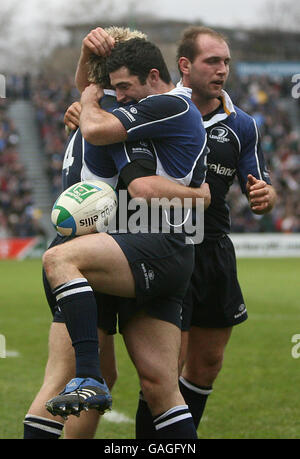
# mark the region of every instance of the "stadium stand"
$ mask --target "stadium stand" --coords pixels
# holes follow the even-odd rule
[[[229,194],[229,204],[231,208],[233,232],[284,232],[291,233],[300,231],[300,143],[299,134],[294,127],[298,120],[292,120],[290,104],[295,104],[290,95],[290,80],[284,79],[274,79],[267,77],[253,77],[241,78],[235,77],[234,82],[228,90],[235,103],[255,118],[261,133],[263,150],[270,169],[273,182],[279,197],[277,207],[270,215],[260,216],[254,216],[250,210],[246,198],[241,194],[237,180],[233,185]],[[36,116],[44,150],[47,157],[48,175],[52,182],[53,199],[57,197],[61,187],[60,174],[62,163],[62,158],[61,154],[66,137],[63,122],[64,111],[68,105],[78,98],[78,94],[70,78],[62,77],[53,79],[45,76],[40,76],[34,90],[33,101],[36,111]]]
[[[35,108],[36,115],[36,119],[42,144],[42,148],[47,160],[47,174],[51,182],[52,199],[55,200],[61,191],[61,182],[62,154],[66,137],[63,120],[66,108],[73,102],[79,98],[79,94],[74,86],[71,78],[67,77],[52,77],[40,75],[35,80],[34,90],[32,98],[32,102]]]
[[[42,234],[37,211],[34,205],[31,182],[29,182],[25,168],[19,157],[18,145],[20,140],[18,132],[13,122],[8,115],[8,106],[7,99],[1,99],[0,102],[0,237],[25,237],[34,236]]]
[[[240,233],[251,232],[256,233],[271,232],[294,233],[300,232],[300,156],[299,117],[299,104],[291,96],[291,78],[259,76],[242,76],[234,75],[227,89],[235,103],[255,118],[260,130],[262,146],[270,169],[273,183],[278,194],[278,203],[272,213],[264,216],[254,216],[250,210],[246,198],[241,194],[237,179],[229,191],[228,202],[231,209],[232,223],[232,232]],[[13,79],[14,83],[11,87],[11,98],[31,99],[41,143],[41,149],[46,159],[46,173],[51,185],[51,194],[48,199],[53,203],[61,191],[61,180],[62,154],[66,136],[63,119],[66,108],[79,97],[72,78],[68,76],[47,74],[42,74],[32,78],[32,89],[29,85],[30,77]],[[18,136],[13,125],[6,117],[3,101],[1,107],[0,174],[1,208],[0,212],[1,234],[17,235],[32,234],[40,230],[35,227],[34,208],[28,180],[26,180],[24,167],[19,163],[17,150]]]
[[[273,183],[278,195],[278,202],[272,213],[264,216],[253,216],[245,199],[241,196],[237,182],[232,186],[228,198],[231,209],[232,223],[232,232],[275,232],[294,233],[300,231],[300,207],[299,203],[300,193],[300,156],[299,115],[299,107],[296,102],[291,96],[291,78],[274,78],[263,76],[251,76],[238,79],[234,82],[234,86],[229,91],[235,103],[255,118],[261,134],[262,147],[270,170]]]

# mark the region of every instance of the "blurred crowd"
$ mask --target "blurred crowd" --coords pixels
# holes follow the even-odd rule
[[[249,77],[237,79],[229,90],[235,104],[253,116],[257,123],[260,132],[262,149],[271,175],[272,183],[276,190],[278,197],[278,201],[272,213],[261,216],[254,216],[250,210],[245,197],[241,197],[239,185],[235,182],[230,191],[228,199],[231,210],[233,232],[280,232],[291,233],[300,232],[300,131],[299,127],[300,111],[300,105],[298,101],[292,98],[292,89],[291,78]]]
[[[255,118],[261,134],[261,143],[270,172],[272,181],[278,195],[278,202],[272,213],[264,216],[256,216],[250,211],[246,197],[241,193],[237,179],[229,191],[228,202],[231,209],[232,225],[232,232],[282,232],[289,233],[300,232],[300,144],[299,129],[295,127],[300,115],[300,106],[291,96],[291,79],[260,77],[241,78],[235,77],[228,86],[227,89],[235,104]],[[63,120],[66,108],[79,97],[72,78],[65,76],[39,75],[32,83],[32,91],[25,86],[27,95],[31,93],[31,99],[35,107],[37,120],[43,151],[47,158],[48,168],[47,172],[52,185],[52,199],[55,200],[61,191],[61,172],[64,146],[67,137],[65,132]],[[15,209],[25,206],[24,217],[30,213],[31,197],[22,166],[18,164],[16,146],[18,137],[10,123],[2,120],[0,125],[5,132],[5,154],[2,145],[0,150],[1,158],[0,169],[1,203],[2,215],[10,207],[12,216],[17,214]],[[9,161],[13,177],[12,183],[5,179]],[[11,189],[19,191],[11,193]]]
[[[66,77],[56,77],[51,78],[40,75],[35,80],[32,101],[36,110],[36,120],[38,125],[43,151],[47,159],[47,173],[52,185],[52,198],[54,201],[61,192],[62,183],[61,179],[61,175],[64,147],[67,137],[63,120],[65,111],[70,104],[79,99],[79,94],[73,84],[73,79]]]
[[[36,236],[40,231],[38,224],[38,217],[34,205],[31,191],[32,187],[27,178],[25,169],[20,160],[18,150],[19,136],[12,121],[9,117],[7,111],[7,99],[0,99],[0,238],[13,237],[21,237]]]

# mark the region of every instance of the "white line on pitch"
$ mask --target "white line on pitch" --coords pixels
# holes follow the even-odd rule
[[[104,417],[103,415],[103,420],[105,420],[109,422],[118,423],[134,423],[134,420],[130,418],[125,415],[114,410],[111,411],[106,413]]]
[[[6,353],[6,357],[9,358],[15,358],[20,357],[20,353],[18,351],[14,350],[7,350]]]

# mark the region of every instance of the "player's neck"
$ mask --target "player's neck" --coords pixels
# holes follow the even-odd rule
[[[156,89],[156,94],[163,94],[170,91],[175,88],[175,85],[173,83],[169,83],[169,84],[162,81],[160,81],[157,85],[155,89]]]
[[[221,104],[221,102],[219,98],[208,99],[202,98],[197,95],[193,93],[192,98],[193,101],[199,110],[202,115],[203,116],[204,116],[216,110]]]

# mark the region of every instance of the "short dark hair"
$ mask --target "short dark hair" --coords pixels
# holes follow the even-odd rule
[[[160,77],[165,83],[171,83],[171,78],[167,66],[160,50],[156,45],[142,38],[134,38],[118,44],[112,51],[110,55],[107,59],[107,69],[108,73],[114,72],[124,66],[128,69],[131,75],[135,75],[138,77],[141,84],[145,84],[147,78],[151,69],[155,68],[159,71]]]
[[[191,26],[183,31],[182,36],[179,42],[177,50],[177,63],[180,57],[185,57],[189,59],[193,63],[200,50],[196,43],[196,40],[199,35],[208,35],[215,38],[228,43],[227,37],[215,30],[208,27],[200,26]]]

